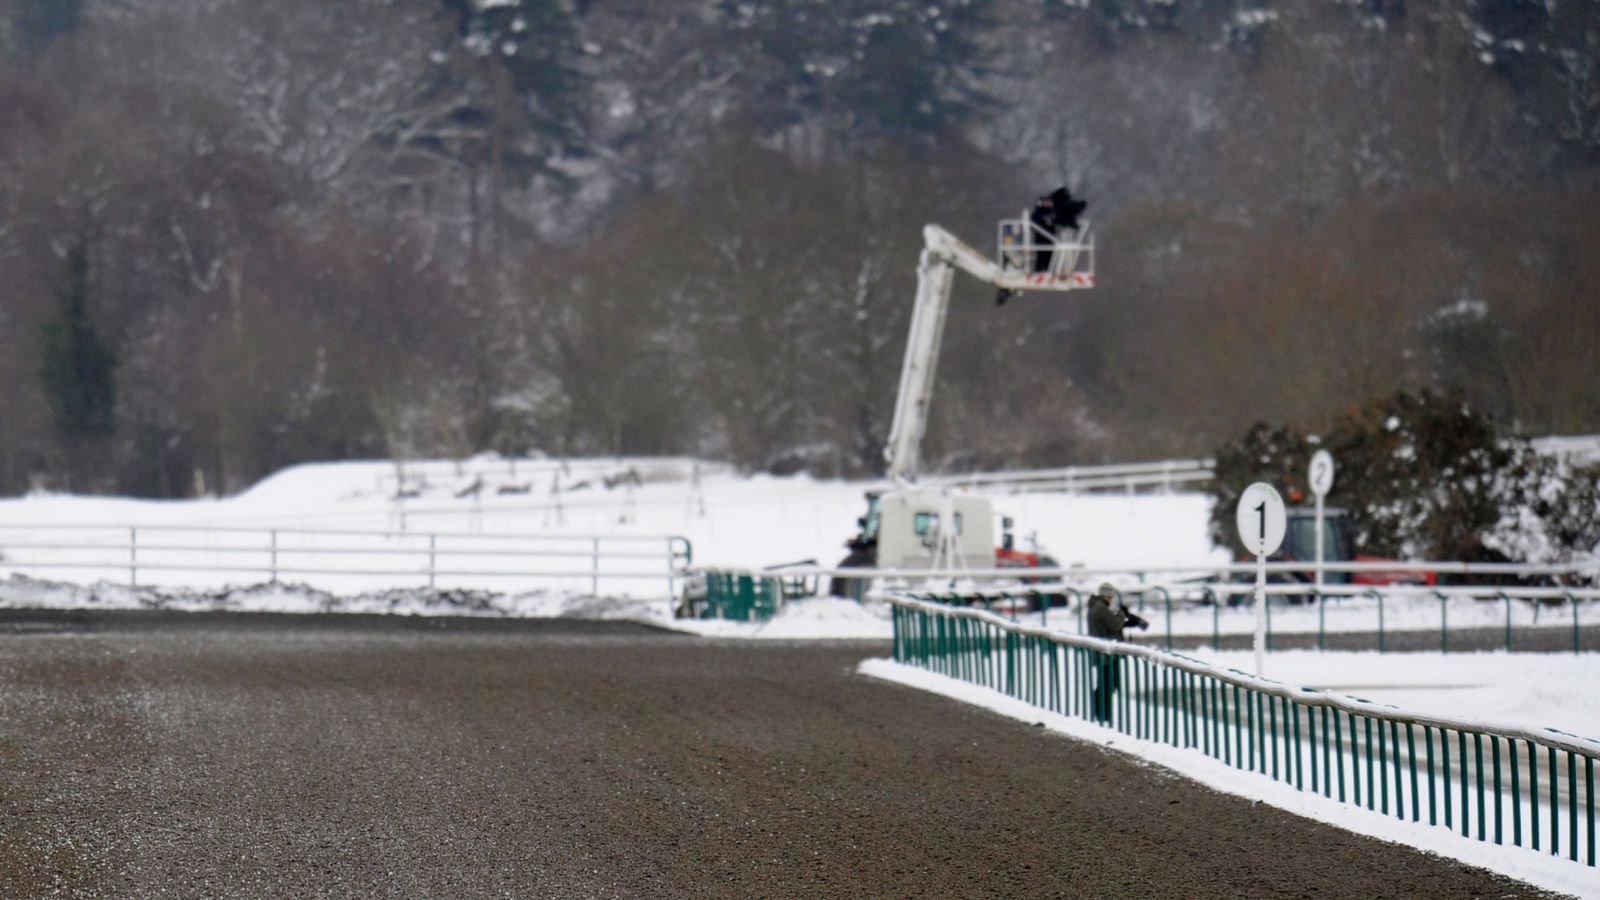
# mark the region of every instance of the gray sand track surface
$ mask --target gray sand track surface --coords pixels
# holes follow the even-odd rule
[[[1538,893],[1517,883],[1215,793],[1105,751],[938,697],[852,674],[858,660],[887,653],[884,643],[735,643],[696,639],[620,624],[225,615],[8,613],[0,617],[0,896],[667,897],[1529,897]]]

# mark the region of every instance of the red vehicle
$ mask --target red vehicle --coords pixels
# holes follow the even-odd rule
[[[1284,540],[1278,551],[1267,558],[1269,562],[1314,562],[1316,558],[1316,516],[1314,507],[1293,507],[1286,510],[1287,522]],[[1349,519],[1344,509],[1324,507],[1323,559],[1327,563],[1399,563],[1396,559],[1354,554]],[[1379,586],[1402,585],[1422,587],[1438,584],[1438,573],[1432,572],[1370,570],[1353,572],[1343,571],[1325,571],[1324,584]],[[1315,584],[1315,570],[1268,573],[1269,582],[1278,583]],[[1241,556],[1239,561],[1254,561]]]
[[[1028,552],[1016,549],[1013,531],[1013,520],[1005,516],[1002,520],[1002,535],[1001,546],[995,550],[995,568],[1058,568],[1060,564],[1056,559],[1042,552]],[[1021,579],[1024,583],[1059,582],[1059,576],[1044,576],[1042,577],[1025,577]]]

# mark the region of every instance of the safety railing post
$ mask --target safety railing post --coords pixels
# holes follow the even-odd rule
[[[430,589],[436,588],[436,580],[437,564],[436,560],[437,550],[436,542],[437,534],[429,534],[428,569],[428,585]]]
[[[270,557],[269,562],[269,583],[276,584],[278,581],[278,544],[277,540],[278,532],[274,529],[269,532]]]
[[[592,541],[591,595],[599,597],[598,582],[600,563],[600,538],[596,537]]]
[[[1441,618],[1440,638],[1441,646],[1441,654],[1448,654],[1448,597],[1442,592],[1436,592],[1436,595],[1440,602]]]
[[[129,527],[129,557],[130,587],[137,587],[138,583],[137,578],[137,527]]]
[[[1318,626],[1317,647],[1320,653],[1325,651],[1325,621],[1326,599],[1320,588],[1313,588],[1312,596],[1318,608]]]
[[[1213,613],[1213,642],[1212,647],[1214,651],[1220,650],[1220,601],[1215,592],[1208,587],[1204,591],[1203,595],[1210,603]]]
[[[1384,597],[1383,592],[1375,590],[1371,593],[1376,598],[1378,614],[1378,652],[1382,655],[1386,650],[1385,618],[1384,613]]]
[[[1165,614],[1166,649],[1170,652],[1173,648],[1172,607],[1172,598],[1169,592],[1163,587],[1158,587],[1153,590],[1160,591],[1164,598]]]
[[[1508,593],[1502,591],[1499,596],[1505,601],[1505,648],[1507,652],[1512,652],[1512,605],[1511,598]]]
[[[1579,624],[1578,599],[1573,593],[1569,591],[1565,595],[1572,609],[1572,615],[1573,625],[1572,629],[1573,641],[1573,649],[1575,654],[1581,654],[1581,632]]]

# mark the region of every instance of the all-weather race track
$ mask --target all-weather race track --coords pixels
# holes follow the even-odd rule
[[[1152,766],[948,699],[856,674],[860,660],[888,655],[887,641],[735,642],[684,636],[632,624],[395,617],[7,611],[0,623],[0,896],[489,897],[1544,897],[1518,882],[1210,791]]]

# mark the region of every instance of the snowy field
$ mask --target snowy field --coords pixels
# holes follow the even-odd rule
[[[265,571],[151,571],[130,588],[120,569],[7,569],[27,555],[13,546],[74,529],[181,527],[200,535],[215,529],[298,529],[471,536],[507,542],[528,538],[682,537],[691,544],[695,565],[750,568],[811,560],[826,566],[837,562],[864,506],[862,484],[764,476],[746,477],[690,460],[521,461],[482,459],[460,464],[345,463],[297,467],[274,476],[236,498],[166,503],[45,495],[0,500],[0,607],[109,608],[589,617],[637,620],[726,639],[888,639],[891,631],[886,607],[825,598],[795,601],[767,624],[674,621],[666,578],[609,581],[597,592],[589,578],[555,574],[531,578],[439,577],[431,589],[421,574],[370,577],[364,584],[330,574],[290,573],[272,584]],[[1420,654],[1296,652],[1271,653],[1265,674],[1273,680],[1347,694],[1423,713],[1600,735],[1600,654]],[[1020,546],[1043,548],[1067,566],[1126,572],[1113,580],[1136,588],[1139,568],[1205,567],[1230,560],[1206,538],[1209,500],[1199,494],[1066,496],[1041,494],[997,498],[997,512],[1015,518]],[[1314,606],[1274,609],[1275,631],[1372,631],[1377,612],[1371,599],[1353,598],[1319,612]],[[1306,801],[1279,788],[1188,754],[1175,767],[1208,783],[1298,810]],[[1250,610],[1176,605],[1169,626],[1179,635],[1243,634],[1254,628]],[[1583,882],[1530,869],[1524,853],[1471,844],[1479,864],[1510,854],[1502,871],[1585,896],[1600,896],[1600,876],[1583,869]],[[1014,701],[885,662],[868,666],[869,674],[906,681],[1006,711]],[[1318,805],[1309,815],[1441,852],[1438,835],[1422,837],[1354,809],[1332,813]],[[1390,603],[1383,613],[1389,629],[1439,627],[1440,602],[1420,596]],[[1146,746],[1079,721],[1051,721],[1050,726],[1170,765],[1170,748]],[[1505,606],[1464,600],[1447,611],[1452,625],[1503,626]],[[1080,625],[1071,611],[1056,609],[1020,618],[1076,634]],[[1245,671],[1252,669],[1251,654],[1188,651],[1186,655]],[[1534,621],[1532,608],[1513,607],[1518,627],[1571,627],[1570,613]],[[1169,628],[1165,607],[1146,596],[1144,610],[1155,636]],[[216,544],[189,537],[195,558],[217,559]]]

